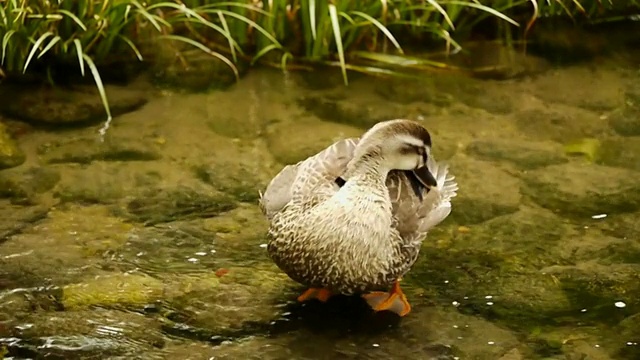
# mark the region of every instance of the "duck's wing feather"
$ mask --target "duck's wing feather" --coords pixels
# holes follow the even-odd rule
[[[328,194],[337,191],[338,187],[335,183],[335,179],[342,175],[345,171],[348,163],[351,159],[359,138],[348,138],[336,142],[315,155],[293,165],[287,165],[271,180],[264,192],[260,194],[259,205],[266,216],[269,220],[296,196],[307,196],[313,193],[324,192]]]
[[[451,199],[457,195],[458,185],[454,177],[449,172],[448,164],[438,163],[432,157],[428,157],[427,165],[437,182],[437,186],[427,191],[423,189],[422,200],[416,195],[405,172],[399,171],[391,172],[387,182],[392,203],[394,216],[397,223],[396,227],[402,237],[408,242],[421,242],[429,230],[445,219],[451,213]]]
[[[296,196],[308,196],[312,194],[320,196],[329,196],[339,189],[334,180],[343,175],[358,142],[359,138],[350,138],[338,141],[311,157],[296,164],[285,166],[271,181],[260,197],[259,205],[269,220]],[[453,176],[449,174],[447,165],[438,163],[430,156],[427,165],[437,181],[437,187],[432,188],[428,193],[424,189],[421,200],[415,193],[404,171],[391,171],[386,182],[392,202],[395,225],[403,238],[408,241],[422,241],[428,230],[435,226],[447,217],[451,210],[450,199],[457,195],[458,186]]]

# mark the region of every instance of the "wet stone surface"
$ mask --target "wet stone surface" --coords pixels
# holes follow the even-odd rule
[[[17,166],[22,164],[25,160],[25,155],[21,150],[16,142],[7,130],[6,126],[0,121],[0,170]]]
[[[225,91],[180,92],[154,89],[144,106],[117,117],[101,143],[96,126],[67,128],[27,127],[11,121],[5,132],[18,140],[25,163],[0,171],[0,353],[13,358],[210,359],[448,359],[509,360],[635,359],[640,357],[637,332],[640,262],[637,136],[633,130],[635,93],[616,67],[547,69],[523,67],[503,71],[510,81],[490,81],[455,75],[420,77],[411,81],[353,76],[346,88],[336,68],[312,74],[253,71]],[[269,259],[266,249],[268,224],[257,205],[258,193],[283,166],[302,160],[341,138],[357,136],[377,121],[405,117],[422,121],[432,134],[434,158],[445,159],[460,186],[450,217],[429,232],[416,265],[403,278],[402,287],[413,309],[404,319],[389,313],[373,313],[359,297],[335,296],[325,304],[315,301],[299,304],[295,299],[305,289],[282,273]],[[192,90],[208,89],[214,65],[205,61],[185,72],[176,68],[164,76],[171,88],[182,77],[200,74]],[[140,98],[138,84],[113,96],[134,105]],[[580,151],[566,150],[573,141],[597,145]],[[503,53],[477,57],[480,64],[489,64]],[[73,114],[58,102],[57,114]],[[85,109],[88,99],[75,104]]]

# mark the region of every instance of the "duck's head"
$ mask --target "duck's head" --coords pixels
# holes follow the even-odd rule
[[[375,125],[362,136],[355,151],[354,157],[359,157],[363,160],[377,158],[378,165],[385,170],[405,170],[413,183],[416,179],[420,184],[428,189],[437,186],[436,180],[427,167],[427,161],[431,153],[431,138],[429,133],[421,124],[410,120],[399,119],[381,122]]]

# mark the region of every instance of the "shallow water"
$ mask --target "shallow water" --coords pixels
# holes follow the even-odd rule
[[[548,69],[519,79],[497,81],[442,75],[406,80],[375,79],[353,74],[349,88],[342,86],[338,70],[286,74],[273,70],[255,70],[226,91],[192,94],[154,88],[140,81],[127,90],[145,94],[149,101],[141,109],[116,117],[102,143],[94,126],[54,131],[35,127],[20,131],[18,141],[28,160],[21,166],[0,172],[0,350],[7,358],[88,359],[503,359],[640,359],[640,140],[640,75],[637,68],[619,59],[606,58],[593,63]],[[327,303],[296,304],[295,297],[303,289],[281,273],[267,258],[265,248],[267,224],[256,205],[258,192],[284,164],[300,160],[340,138],[359,135],[376,121],[402,117],[423,121],[433,135],[435,159],[448,162],[461,187],[450,217],[427,236],[419,261],[402,283],[413,309],[403,320],[386,313],[372,314],[359,299],[335,297]]]

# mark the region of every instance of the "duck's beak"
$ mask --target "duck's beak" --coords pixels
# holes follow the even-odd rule
[[[427,191],[433,187],[437,187],[437,182],[436,180],[429,170],[427,166],[422,167],[411,171],[407,171],[406,173],[412,188],[417,197],[421,200],[423,200],[423,196],[422,192],[426,187]]]

